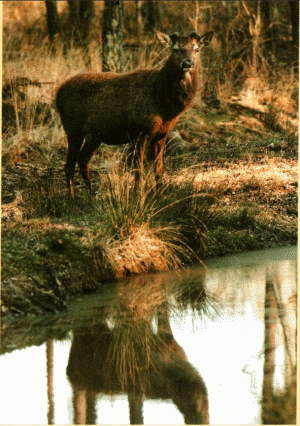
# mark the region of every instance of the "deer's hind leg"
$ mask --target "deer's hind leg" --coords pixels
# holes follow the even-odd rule
[[[83,146],[79,153],[78,160],[79,169],[82,176],[87,185],[89,191],[91,194],[91,185],[90,176],[89,163],[92,157],[97,151],[101,143],[99,139],[96,135],[91,134],[87,137]]]
[[[66,163],[65,168],[65,172],[67,184],[68,191],[71,198],[74,198],[74,194],[73,181],[75,172],[75,168],[78,157],[84,138],[83,134],[79,133],[75,134],[76,133],[67,133],[68,143],[68,151]]]
[[[148,141],[148,136],[141,135],[138,140],[136,144],[134,145],[133,158],[132,165],[133,163],[134,180],[135,184],[134,185],[136,190],[138,188],[141,183],[141,178],[144,177],[144,166],[146,154],[146,150]]]

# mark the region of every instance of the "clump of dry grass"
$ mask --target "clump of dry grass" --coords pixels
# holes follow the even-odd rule
[[[127,274],[139,274],[154,271],[162,271],[177,268],[184,262],[190,262],[199,258],[196,254],[197,249],[204,244],[206,229],[204,223],[209,209],[214,202],[214,196],[203,188],[199,189],[187,182],[182,185],[175,185],[172,180],[166,180],[163,186],[157,192],[151,170],[142,178],[138,189],[135,188],[131,169],[124,165],[123,161],[116,162],[112,158],[106,174],[99,179],[101,189],[97,192],[95,204],[96,214],[99,219],[99,232],[104,232],[109,238],[109,258],[113,259],[114,269],[118,278]],[[195,246],[191,246],[189,238],[192,234]]]
[[[175,228],[166,227],[159,229],[151,230],[147,224],[135,228],[131,227],[131,232],[128,238],[119,240],[117,243],[112,243],[108,251],[114,268],[116,277],[119,278],[129,274],[141,274],[156,271],[165,271],[169,269],[177,268],[182,264],[177,253],[180,249],[175,244],[170,241],[171,237],[176,241],[180,241],[180,231],[179,227]]]

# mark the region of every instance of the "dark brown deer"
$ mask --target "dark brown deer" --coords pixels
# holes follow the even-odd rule
[[[156,32],[157,37],[161,44],[171,49],[171,54],[162,69],[140,70],[125,74],[109,73],[86,73],[75,75],[62,84],[57,92],[56,103],[68,141],[68,153],[65,169],[68,189],[70,196],[74,198],[73,181],[76,163],[78,162],[81,174],[91,192],[91,184],[89,174],[89,162],[93,155],[99,147],[101,142],[111,145],[119,145],[130,142],[133,146],[134,152],[133,162],[135,173],[135,183],[137,183],[143,170],[144,159],[147,145],[154,154],[156,183],[160,184],[163,168],[163,154],[166,137],[174,127],[183,111],[191,104],[197,89],[197,75],[199,60],[199,51],[201,47],[207,46],[211,41],[214,32],[209,32],[201,36],[195,32],[186,37],[174,33],[169,36],[160,32]]]
[[[182,415],[186,424],[209,424],[209,404],[207,388],[203,379],[194,366],[189,362],[183,349],[174,338],[170,325],[166,306],[162,306],[158,313],[157,334],[153,333],[142,321],[135,323],[135,332],[131,333],[131,323],[127,331],[132,344],[131,349],[122,360],[121,355],[117,355],[115,360],[113,354],[124,354],[124,349],[117,338],[118,332],[112,331],[104,322],[90,327],[85,326],[74,333],[67,369],[67,376],[71,383],[74,394],[74,412],[75,416],[73,420],[75,424],[97,424],[96,419],[95,401],[98,395],[115,395],[128,394],[130,424],[144,424],[143,413],[143,400],[167,400],[171,399]],[[152,351],[149,346],[149,354],[145,348],[147,339],[150,339]],[[123,365],[123,377],[120,376],[120,365]],[[123,333],[127,326],[123,324]],[[133,356],[134,362],[129,361]],[[140,334],[136,336],[138,329]],[[135,377],[134,381],[131,376]]]
[[[74,424],[97,424],[97,398],[106,395],[128,395],[130,424],[143,424],[143,405],[145,400],[171,400],[182,414],[186,424],[209,424],[209,399],[206,384],[197,369],[190,363],[184,350],[178,343],[173,334],[169,314],[190,308],[197,307],[198,312],[208,306],[208,298],[205,288],[205,269],[200,275],[199,270],[154,275],[151,279],[144,276],[135,276],[128,280],[118,282],[114,291],[111,286],[106,305],[101,294],[87,310],[74,309],[75,315],[72,320],[73,328],[73,336],[67,369],[67,375],[73,390]],[[196,343],[195,351],[205,350],[200,341]]]

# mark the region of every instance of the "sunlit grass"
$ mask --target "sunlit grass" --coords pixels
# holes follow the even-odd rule
[[[91,162],[91,171],[94,197],[90,197],[77,170],[75,177],[76,203],[71,203],[67,196],[64,172],[67,141],[57,112],[53,103],[57,87],[71,74],[88,70],[81,50],[71,40],[67,49],[59,41],[54,50],[50,50],[46,32],[39,27],[40,9],[33,3],[32,22],[28,22],[23,3],[17,12],[7,6],[6,13],[7,24],[3,46],[3,83],[22,77],[42,85],[14,86],[11,99],[5,99],[7,116],[7,128],[3,135],[2,148],[2,163],[10,172],[4,175],[11,187],[7,202],[13,202],[17,191],[21,192],[23,220],[47,220],[51,218],[52,223],[87,227],[90,231],[90,243],[101,240],[110,254],[116,275],[133,274],[178,267],[211,254],[222,254],[227,250],[239,250],[239,243],[244,248],[255,246],[257,225],[266,227],[276,220],[281,223],[295,224],[297,168],[296,160],[297,140],[297,99],[298,83],[291,70],[278,69],[269,74],[269,68],[264,68],[257,79],[249,79],[250,71],[244,68],[244,80],[235,85],[234,74],[238,62],[232,61],[225,79],[216,82],[208,67],[201,69],[200,87],[193,106],[180,119],[176,129],[185,142],[176,153],[167,153],[165,157],[164,184],[158,192],[155,188],[153,170],[148,170],[138,190],[134,189],[132,172],[126,165],[124,148],[102,146]],[[160,67],[168,53],[155,45],[150,48],[145,44],[136,50],[124,49],[125,72],[140,68]],[[220,101],[220,108],[208,107],[202,99],[205,80],[215,84],[215,95]],[[101,71],[101,54],[96,37],[90,44],[89,52],[92,71]],[[260,115],[232,109],[232,102],[244,105],[248,101],[247,106],[262,111]],[[63,6],[59,5],[62,22],[66,21]],[[22,30],[27,34],[22,39]]]

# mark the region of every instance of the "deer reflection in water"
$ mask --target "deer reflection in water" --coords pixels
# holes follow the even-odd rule
[[[98,322],[93,316],[92,326],[83,326],[75,330],[67,370],[67,374],[74,392],[74,423],[79,424],[96,424],[96,398],[98,393],[110,395],[119,394],[128,394],[130,424],[143,424],[143,399],[171,399],[182,414],[186,424],[209,424],[208,399],[206,385],[197,370],[190,364],[184,351],[174,338],[169,322],[170,298],[170,289],[167,291],[163,283],[156,280],[150,285],[141,277],[137,277],[129,283],[120,284],[116,296],[109,306],[98,308]],[[196,284],[194,279],[182,286],[174,284],[171,292],[176,303],[186,307],[192,303],[198,308],[206,303],[206,294],[198,272]],[[157,325],[155,333],[153,323],[155,319]]]

